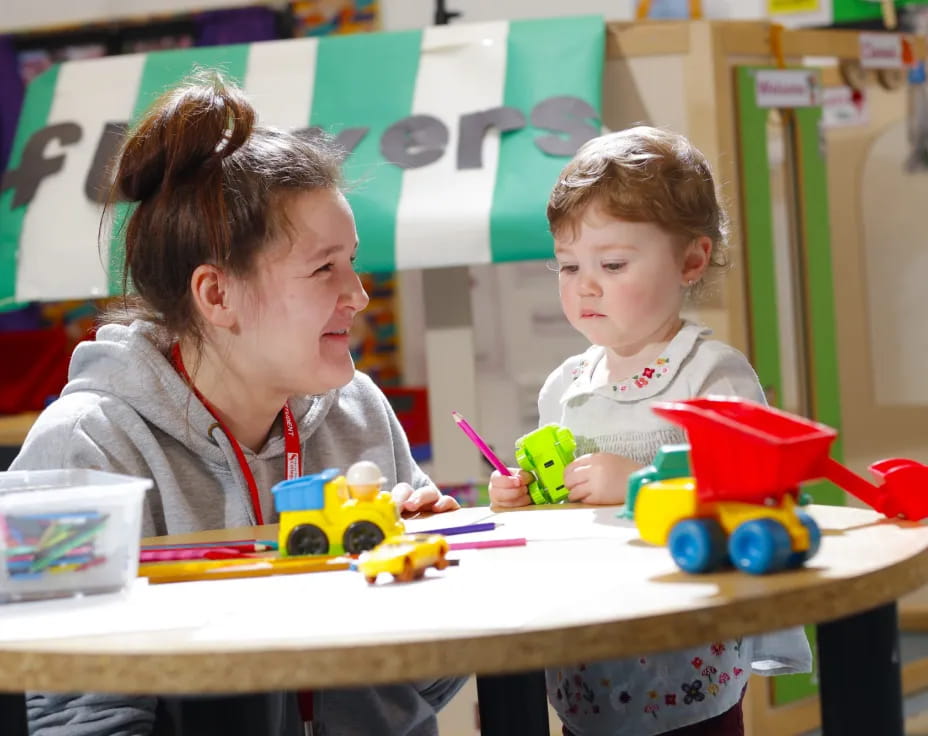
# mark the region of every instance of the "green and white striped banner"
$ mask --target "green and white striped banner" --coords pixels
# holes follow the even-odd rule
[[[29,86],[8,169],[0,185],[0,308],[24,301],[104,296],[118,291],[122,250],[118,240],[101,252],[97,240],[101,208],[96,193],[118,137],[103,131],[134,121],[154,98],[198,67],[218,68],[242,85],[257,109],[260,123],[298,131],[318,126],[338,136],[351,151],[344,168],[360,237],[359,270],[376,271],[494,262],[547,257],[552,248],[543,213],[547,195],[561,167],[581,143],[599,132],[605,23],[598,16],[529,21],[449,25],[422,30],[179,50],[65,63],[46,72]]]

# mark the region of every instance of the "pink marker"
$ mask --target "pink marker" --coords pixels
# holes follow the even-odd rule
[[[454,420],[462,430],[470,439],[492,465],[503,475],[511,476],[513,474],[509,470],[495,454],[481,437],[461,415],[457,412],[453,410],[452,415]]]
[[[487,549],[518,546],[525,546],[527,542],[526,538],[511,538],[505,539],[478,540],[463,542],[455,542],[449,543],[449,550],[483,549]]]

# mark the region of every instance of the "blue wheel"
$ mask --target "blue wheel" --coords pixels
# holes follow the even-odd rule
[[[681,570],[690,573],[703,573],[712,571],[720,567],[725,562],[726,554],[725,534],[718,522],[714,519],[697,518],[683,520],[674,525],[669,535],[668,548],[674,561]]]
[[[808,550],[797,552],[792,552],[786,564],[788,569],[792,569],[800,567],[817,553],[821,543],[821,532],[816,522],[806,513],[802,511],[797,511],[796,514],[803,526],[808,530],[810,543]]]
[[[770,519],[755,519],[743,523],[735,529],[729,540],[728,549],[731,560],[737,569],[752,574],[764,574],[784,569],[792,552],[791,540],[788,531],[780,522]]]

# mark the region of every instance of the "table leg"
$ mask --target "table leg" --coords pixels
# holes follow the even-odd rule
[[[481,731],[481,736],[549,736],[548,712],[543,671],[511,675],[477,676],[477,686]]]
[[[5,736],[28,736],[28,732],[25,697],[23,693],[0,693],[0,732]]]
[[[903,736],[904,728],[897,608],[895,602],[856,615],[817,625],[820,683],[820,700],[823,736]]]

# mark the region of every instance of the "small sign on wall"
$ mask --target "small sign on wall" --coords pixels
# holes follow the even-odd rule
[[[822,95],[818,72],[809,70],[788,69],[786,70],[756,70],[755,75],[755,104],[761,108],[784,108],[811,107],[821,105]]]
[[[871,68],[878,69],[882,68],[897,69],[903,67],[906,62],[905,58],[903,38],[900,34],[882,33],[859,33],[860,59],[862,68]]]
[[[863,125],[869,121],[865,90],[856,90],[849,86],[824,87],[823,104],[823,124],[827,127],[843,127]]]

